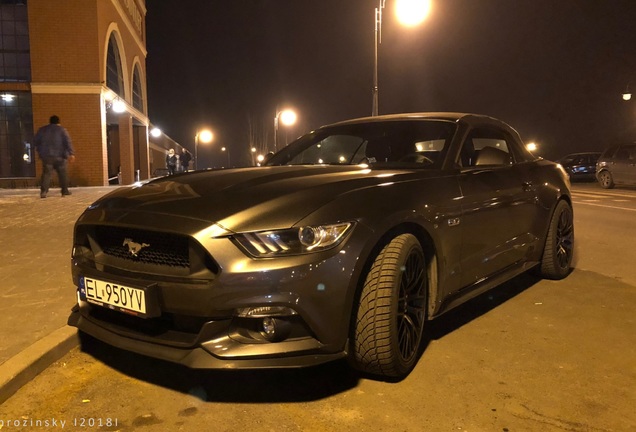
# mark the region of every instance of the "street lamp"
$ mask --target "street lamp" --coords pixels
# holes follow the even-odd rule
[[[222,152],[227,152],[228,168],[232,167],[231,166],[230,152],[229,148],[223,147],[221,149]]]
[[[279,123],[281,123],[285,126],[290,126],[296,123],[297,117],[296,113],[290,109],[285,109],[277,112],[274,121],[274,151],[277,152],[278,137],[278,133]]]
[[[622,95],[622,99],[626,101],[632,100],[631,99],[632,95],[630,89],[629,90],[629,85],[627,85],[626,90]]]
[[[208,129],[203,129],[196,132],[195,138],[195,156],[194,167],[196,171],[198,168],[198,145],[200,141],[205,144],[210,143],[213,139],[213,133]]]
[[[256,147],[251,147],[251,153],[252,165],[256,165],[256,158],[255,160],[257,150]]]
[[[420,24],[427,16],[430,10],[431,4],[431,0],[396,0],[396,14],[399,22],[406,26],[411,27]],[[385,9],[386,0],[380,0],[379,5],[375,10],[374,53],[374,62],[373,85],[372,91],[373,95],[372,112],[372,116],[377,116],[379,109],[378,63],[378,48],[381,41],[382,15],[384,7]]]

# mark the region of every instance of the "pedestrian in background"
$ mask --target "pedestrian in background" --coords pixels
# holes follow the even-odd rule
[[[168,174],[170,175],[174,175],[176,171],[177,163],[177,157],[175,153],[174,149],[170,149],[167,155],[166,156],[166,166],[168,170]]]
[[[189,168],[189,164],[192,158],[191,154],[187,149],[183,148],[182,150],[182,154],[180,158],[182,170],[183,172],[187,172]]]
[[[71,139],[66,129],[59,124],[60,120],[58,116],[52,115],[49,120],[49,124],[40,128],[37,132],[34,138],[34,145],[43,164],[43,170],[41,178],[41,198],[46,198],[49,189],[51,178],[51,174],[54,169],[57,173],[60,185],[62,196],[71,195],[68,186],[67,163],[74,161],[75,157]]]

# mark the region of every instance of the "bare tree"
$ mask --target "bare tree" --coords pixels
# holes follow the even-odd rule
[[[250,112],[247,116],[248,151],[251,157],[252,165],[256,165],[258,155],[265,155],[269,150],[269,141],[270,135],[269,122],[261,116],[261,117],[255,115]]]

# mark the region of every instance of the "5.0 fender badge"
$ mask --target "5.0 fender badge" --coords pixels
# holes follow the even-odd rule
[[[149,244],[145,243],[138,243],[134,242],[129,238],[125,238],[123,242],[123,246],[128,246],[129,253],[134,256],[137,257],[139,252],[143,249],[143,248],[151,246]]]

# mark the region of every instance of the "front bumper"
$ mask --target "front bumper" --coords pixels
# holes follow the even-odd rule
[[[247,369],[304,367],[321,364],[346,357],[347,352],[321,353],[322,344],[313,339],[257,345],[242,344],[232,339],[227,333],[228,322],[211,322],[203,328],[203,334],[218,332],[218,337],[205,341],[198,346],[184,347],[163,345],[150,340],[143,340],[110,330],[81,312],[79,304],[74,306],[68,320],[68,325],[76,327],[81,331],[118,348],[144,355],[184,365],[191,368],[202,369]]]
[[[104,342],[129,351],[182,364],[194,368],[256,368],[303,367],[324,363],[347,356],[347,343],[356,277],[354,271],[360,255],[354,245],[359,244],[351,238],[335,249],[318,253],[270,260],[248,258],[229,238],[210,238],[193,235],[182,248],[197,268],[150,272],[154,263],[127,263],[118,257],[106,256],[90,226],[77,226],[72,263],[73,281],[77,287],[82,286],[82,277],[88,277],[134,287],[148,287],[156,311],[144,318],[88,303],[78,287],[78,301],[68,320],[68,324]],[[280,308],[294,313],[246,316],[244,310]],[[278,330],[272,338],[262,330],[273,325]],[[360,228],[356,234],[363,236],[369,234]],[[271,318],[266,327],[265,318]]]

